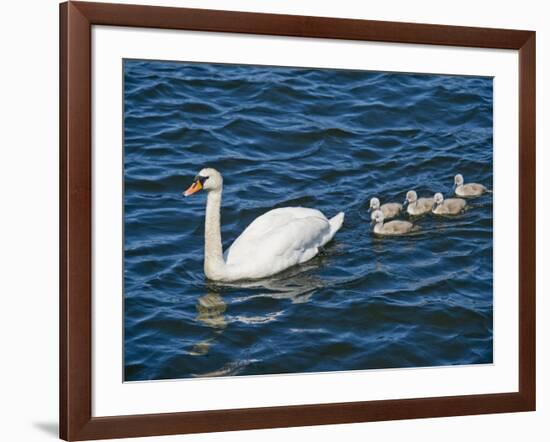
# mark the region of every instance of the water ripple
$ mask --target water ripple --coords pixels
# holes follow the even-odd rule
[[[493,361],[492,198],[490,194],[469,202],[467,212],[453,219],[427,216],[415,220],[421,230],[405,238],[373,238],[368,207],[370,197],[402,202],[407,190],[414,189],[423,197],[438,191],[451,196],[454,173],[462,173],[468,181],[480,182],[492,189],[492,82],[490,78],[391,73],[127,60],[124,65],[124,188],[125,380],[138,380],[487,363]],[[333,242],[312,260],[266,280],[219,284],[204,281],[203,263],[204,195],[183,200],[181,193],[199,169],[206,166],[217,167],[225,177],[222,225],[224,249],[254,219],[271,208],[298,205],[317,207],[329,216],[345,210],[347,219]]]

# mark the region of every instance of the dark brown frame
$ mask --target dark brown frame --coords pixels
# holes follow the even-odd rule
[[[97,3],[69,2],[60,5],[60,437],[66,440],[80,440],[315,425],[535,410],[535,255],[535,32],[524,31],[313,17]],[[92,240],[91,213],[91,29],[92,25],[106,25],[272,35],[508,49],[519,51],[519,172],[520,176],[519,263],[519,391],[507,393],[341,403],[122,416],[92,417],[91,254]]]

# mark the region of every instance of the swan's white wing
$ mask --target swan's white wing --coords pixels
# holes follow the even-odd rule
[[[230,252],[235,252],[244,244],[249,244],[267,236],[271,232],[296,220],[311,217],[316,217],[328,222],[323,213],[318,210],[299,207],[285,207],[271,210],[255,219],[241,234],[233,243],[227,252],[226,258],[229,258]]]
[[[226,262],[229,266],[237,266],[241,269],[260,277],[265,273],[271,273],[308,260],[318,253],[318,248],[326,242],[331,234],[330,225],[325,216],[319,210],[296,207],[298,208],[288,208],[274,209],[261,216],[251,223],[235,241],[227,251]]]

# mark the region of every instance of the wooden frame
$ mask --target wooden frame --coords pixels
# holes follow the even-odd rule
[[[96,3],[69,2],[60,5],[60,437],[67,440],[79,440],[315,425],[535,410],[535,237],[535,32],[523,31],[297,16]],[[446,397],[289,406],[107,417],[92,417],[91,249],[92,245],[91,216],[92,187],[91,174],[91,25],[107,25],[273,35],[509,49],[519,51],[519,175],[520,179],[519,226],[519,392]]]

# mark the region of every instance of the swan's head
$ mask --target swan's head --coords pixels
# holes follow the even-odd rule
[[[434,195],[434,205],[437,206],[443,203],[444,199],[443,194],[439,192]]]
[[[372,215],[372,220],[373,218],[374,223],[378,224],[384,222],[384,215],[382,211],[380,210],[375,210]]]
[[[380,208],[380,202],[378,198],[374,197],[370,199],[370,210],[376,210]]]
[[[201,190],[210,191],[221,190],[223,183],[223,179],[220,173],[216,170],[212,168],[203,168],[194,179],[190,187],[184,192],[184,196],[189,196]]]
[[[456,176],[455,174],[454,181],[455,187],[463,185],[464,181],[463,176],[461,174],[457,174]]]
[[[412,190],[411,190],[407,192],[405,202],[404,200],[404,204],[413,203],[417,200],[417,195],[416,191]]]

